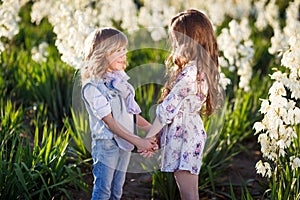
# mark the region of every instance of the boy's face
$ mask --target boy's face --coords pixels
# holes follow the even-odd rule
[[[126,67],[126,55],[127,51],[126,47],[122,47],[110,55],[108,57],[109,65],[110,65],[108,69],[109,71],[120,70],[124,70]]]

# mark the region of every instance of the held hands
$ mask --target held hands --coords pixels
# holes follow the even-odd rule
[[[142,140],[146,140],[151,141],[152,146],[151,147],[151,148],[142,149],[138,149],[138,151],[140,154],[141,155],[146,158],[150,158],[151,157],[156,153],[159,148],[158,144],[157,143],[156,137],[148,137],[150,138],[145,138]]]
[[[158,144],[157,143],[156,135],[162,130],[163,126],[159,120],[160,119],[156,118],[155,119],[152,125],[150,130],[148,132],[147,137],[143,140],[148,140],[152,141],[152,145],[151,148],[144,148],[146,149],[137,148],[139,149],[138,151],[142,156],[147,158],[151,157],[156,153],[159,148]]]

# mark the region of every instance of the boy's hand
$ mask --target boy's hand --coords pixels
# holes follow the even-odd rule
[[[140,154],[141,155],[146,158],[150,158],[151,157],[158,151],[159,147],[157,143],[156,144],[156,139],[152,137],[150,138],[144,138],[148,140],[154,141],[154,143],[151,143],[154,145],[149,149],[143,150],[139,149],[138,151]]]
[[[145,139],[140,138],[140,142],[136,145],[137,147],[139,152],[146,151],[155,151],[156,149],[156,145],[157,147],[156,141],[152,138],[143,138]]]

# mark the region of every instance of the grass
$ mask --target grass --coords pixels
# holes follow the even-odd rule
[[[7,50],[1,54],[0,59],[0,126],[0,199],[55,199],[72,198],[69,191],[73,189],[81,191],[85,191],[88,187],[84,181],[85,170],[91,168],[91,161],[88,132],[87,116],[83,113],[79,112],[81,108],[73,107],[75,70],[61,61],[59,55],[54,45],[55,36],[50,25],[46,19],[37,27],[29,22],[29,7],[25,6],[20,15],[23,20],[20,26],[20,33],[11,41]],[[278,61],[267,53],[268,44],[268,37],[272,34],[268,28],[262,38],[256,29],[252,36],[256,50],[254,72],[251,82],[251,89],[248,93],[238,89],[236,84],[239,78],[233,72],[225,71],[226,75],[232,79],[234,84],[228,87],[223,112],[211,119],[204,119],[209,137],[199,178],[199,194],[212,198],[253,199],[248,184],[239,184],[225,183],[229,190],[226,194],[218,188],[225,186],[216,182],[217,177],[221,175],[239,153],[249,149],[242,144],[246,141],[254,139],[252,127],[254,122],[262,119],[258,112],[260,105],[260,98],[266,98],[271,83],[267,75]],[[157,49],[140,49],[133,52],[129,52],[128,59],[130,66],[127,71],[133,74],[139,72],[149,72],[131,79],[136,85],[136,98],[143,111],[142,115],[149,121],[153,120],[153,110],[160,93],[161,84],[164,80],[163,72],[161,66],[152,64],[143,67],[143,63],[162,63],[169,52]],[[274,176],[264,187],[265,193],[260,194],[261,198],[278,199],[299,199],[300,183],[298,178],[299,170],[293,171],[288,167],[284,165],[289,160],[281,160],[278,177]],[[163,199],[178,199],[179,193],[173,175],[169,173],[163,173],[158,170],[153,173],[152,196]],[[44,40],[50,44],[48,51],[50,55],[46,63],[39,64],[31,60],[30,50],[35,45]],[[290,147],[289,152],[299,152],[299,136],[294,145]],[[142,82],[146,79],[153,82]],[[299,125],[296,133],[300,132]]]

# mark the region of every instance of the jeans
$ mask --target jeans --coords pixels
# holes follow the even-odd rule
[[[125,180],[126,172],[130,159],[131,152],[127,152],[123,150],[118,147],[116,141],[113,139],[101,139],[96,141],[96,145],[92,151],[93,162],[94,188],[93,186],[92,200],[117,200],[121,199],[124,184]]]

